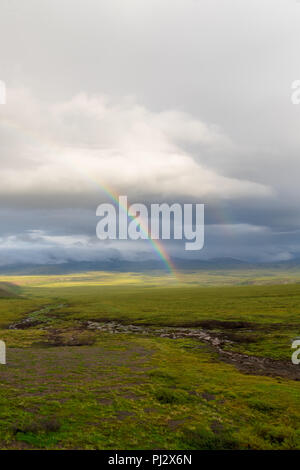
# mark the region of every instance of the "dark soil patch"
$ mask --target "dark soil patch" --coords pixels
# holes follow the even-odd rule
[[[167,424],[170,429],[174,430],[183,425],[186,424],[187,421],[192,419],[192,417],[184,417],[186,418],[178,419],[172,419],[168,420]]]
[[[38,320],[31,319],[27,319],[26,321],[23,320],[19,322],[17,322],[10,326],[9,329],[15,329],[22,330],[34,327],[39,325],[43,323],[42,321]]]
[[[215,396],[213,394],[206,392],[205,392],[201,395],[205,400],[210,401],[211,401],[215,400]]]
[[[299,381],[300,379],[300,370],[299,366],[295,365],[288,361],[276,360],[269,358],[251,356],[234,352],[225,351],[220,348],[218,350],[220,359],[226,362],[234,365],[243,373],[254,375],[260,375],[274,377],[282,377],[288,379]]]
[[[187,322],[181,325],[183,327],[200,327],[205,328],[210,330],[213,329],[228,329],[232,330],[241,329],[261,329],[262,325],[258,325],[258,324],[253,322],[239,321],[231,321],[209,320],[204,320],[197,322]]]
[[[13,434],[17,435],[19,433],[30,433],[35,434],[41,432],[57,432],[60,428],[60,424],[56,418],[41,418],[32,421],[28,423],[21,425],[16,425],[12,427],[12,430]]]
[[[214,420],[211,424],[210,427],[214,434],[220,434],[224,431],[224,427],[223,424],[218,421]]]
[[[240,343],[247,344],[254,343],[259,341],[259,337],[254,335],[246,334],[238,334],[233,332],[229,332],[225,331],[227,332],[223,335],[230,341],[236,343]]]

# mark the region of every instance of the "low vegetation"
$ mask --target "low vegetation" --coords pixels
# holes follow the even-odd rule
[[[290,282],[273,285],[262,282],[262,275],[253,278],[250,285],[219,286],[219,273],[213,286],[213,275],[209,274],[209,286],[203,281],[204,273],[188,275],[179,282],[171,278],[134,274],[88,273],[76,275],[2,278],[3,283],[9,282],[11,295],[0,298],[0,339],[6,340],[8,364],[1,366],[0,409],[0,449],[7,449],[300,449],[300,382],[282,374],[281,370],[291,366],[291,340],[300,333],[300,284]],[[221,339],[225,353],[238,354],[243,358],[248,356],[275,361],[278,367],[274,372],[263,371],[258,376],[254,369],[244,370],[226,359],[211,342],[190,337],[165,337],[164,328],[180,328],[202,329],[213,338]],[[105,324],[114,321],[121,325],[142,326],[142,329],[88,328],[89,322]]]

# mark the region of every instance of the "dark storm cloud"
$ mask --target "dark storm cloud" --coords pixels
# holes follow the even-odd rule
[[[7,106],[0,106],[0,139],[1,183],[0,188],[2,259],[19,256],[22,261],[27,251],[40,253],[40,260],[65,260],[64,249],[68,250],[72,259],[95,256],[95,208],[107,199],[100,186],[104,183],[119,193],[128,194],[132,202],[200,202],[206,204],[206,244],[201,256],[234,256],[267,260],[292,257],[299,252],[298,231],[300,225],[299,140],[300,106],[291,105],[291,83],[300,76],[300,4],[294,1],[278,0],[238,2],[231,0],[150,0],[146,2],[135,0],[37,1],[2,0],[0,22],[0,79],[6,81],[8,92]],[[180,243],[169,243],[169,250],[176,256],[186,256]],[[114,246],[119,255],[135,252],[128,245]],[[40,232],[40,238],[30,235],[25,244],[21,236]],[[148,249],[142,248],[139,256],[148,256]],[[83,241],[80,249],[71,242]]]

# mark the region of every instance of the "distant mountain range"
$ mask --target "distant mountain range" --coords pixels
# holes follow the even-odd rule
[[[30,275],[65,274],[90,271],[134,272],[164,271],[167,269],[160,260],[127,261],[123,260],[112,259],[107,261],[87,262],[68,262],[60,264],[51,264],[43,265],[29,264],[5,266],[0,267],[0,274]],[[177,258],[172,260],[178,270],[188,271],[207,270],[226,270],[245,269],[249,270],[260,269],[280,269],[285,270],[300,269],[300,257],[287,261],[264,263],[252,263],[232,258],[218,258],[206,260],[190,260]]]

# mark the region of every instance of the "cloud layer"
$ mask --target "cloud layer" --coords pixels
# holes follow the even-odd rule
[[[8,94],[8,105],[0,111],[0,132],[4,137],[2,180],[0,196],[8,201],[28,200],[30,204],[42,202],[53,207],[61,207],[67,201],[72,201],[72,208],[90,201],[96,185],[108,187],[114,192],[145,198],[169,199],[190,197],[199,201],[207,197],[216,197],[220,199],[251,197],[259,198],[271,195],[271,190],[263,184],[222,175],[209,166],[208,154],[221,154],[233,146],[229,139],[215,126],[204,123],[185,113],[173,110],[155,113],[129,99],[116,103],[102,95],[89,96],[82,93],[68,101],[52,104],[40,103],[28,91],[11,89]],[[197,144],[197,159],[187,149],[189,144]]]
[[[138,0],[80,0],[71,6],[69,0],[28,0],[22,3],[17,0],[2,0],[0,21],[0,73],[7,86],[7,105],[0,105],[0,162],[1,166],[0,195],[0,264],[31,259],[57,262],[108,255],[114,249],[114,256],[152,256],[149,245],[117,244],[111,246],[98,244],[95,235],[97,204],[109,200],[103,187],[120,194],[127,194],[131,202],[198,202],[206,204],[206,244],[199,256],[237,256],[241,258],[268,260],[298,256],[300,252],[299,234],[300,224],[299,198],[300,146],[299,132],[300,106],[291,105],[291,84],[300,77],[299,47],[300,35],[300,7],[298,2],[282,0],[239,2],[235,0],[149,0],[145,3]],[[165,246],[173,256],[187,256],[180,243],[169,243]]]

